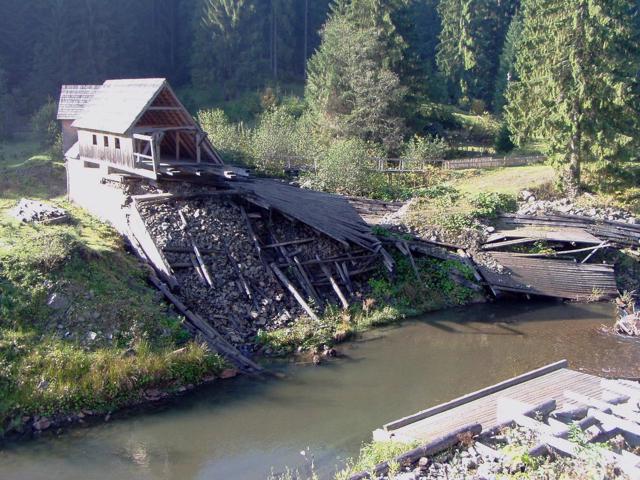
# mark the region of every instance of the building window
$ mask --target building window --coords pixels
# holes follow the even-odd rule
[[[109,145],[109,141],[108,136],[104,136],[104,147],[108,147]]]
[[[92,139],[93,145],[97,145],[97,135],[93,134],[95,135],[92,135]]]
[[[114,140],[115,144],[115,148],[118,149],[120,149],[120,140],[119,138],[115,138]]]

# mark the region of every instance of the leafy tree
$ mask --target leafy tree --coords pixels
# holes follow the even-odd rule
[[[508,89],[506,115],[508,126],[518,145],[531,138],[544,139],[546,152],[562,169],[567,194],[576,195],[580,188],[582,165],[588,162],[602,174],[598,176],[598,182],[606,182],[608,175],[602,175],[617,162],[630,157],[633,144],[638,132],[638,41],[633,19],[634,3],[630,0],[525,0],[522,38],[518,45],[516,67],[518,80],[511,83]]]
[[[57,142],[60,134],[60,128],[56,119],[57,108],[57,104],[53,99],[49,98],[45,104],[32,115],[31,122],[32,133],[35,140],[39,142],[42,147],[51,147]]]
[[[305,94],[310,109],[322,131],[332,137],[357,137],[363,140],[382,143],[389,152],[397,151],[401,143],[403,134],[403,122],[398,113],[398,108],[402,103],[405,92],[401,86],[398,75],[392,71],[389,65],[390,58],[376,27],[362,25],[352,19],[349,13],[336,9],[322,31],[322,43],[308,64],[308,80]]]

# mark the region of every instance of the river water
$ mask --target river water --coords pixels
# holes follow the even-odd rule
[[[515,304],[482,305],[431,314],[393,328],[374,331],[361,340],[339,347],[344,357],[319,367],[283,363],[272,366],[286,374],[286,378],[266,381],[237,378],[213,384],[160,411],[138,415],[86,429],[76,429],[61,436],[12,445],[0,451],[0,480],[79,479],[266,479],[272,471],[280,472],[287,466],[305,471],[311,458],[322,477],[327,479],[346,457],[355,455],[362,442],[370,440],[372,430],[392,420],[566,357],[573,369],[609,376],[640,377],[640,343],[598,332],[600,325],[613,323],[613,306],[531,302]]]

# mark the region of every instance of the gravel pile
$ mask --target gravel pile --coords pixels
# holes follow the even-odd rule
[[[63,209],[56,207],[52,205],[37,201],[23,198],[19,202],[14,208],[10,210],[9,214],[19,220],[26,223],[41,222],[53,223],[53,222],[66,220],[67,216],[67,212]]]
[[[530,192],[524,189],[519,195],[522,202],[517,213],[523,215],[544,215],[563,214],[576,215],[603,220],[623,222],[630,224],[634,224],[638,223],[638,219],[628,212],[621,209],[609,207],[603,207],[583,206],[572,203],[569,199],[565,198],[554,200],[539,200]]]

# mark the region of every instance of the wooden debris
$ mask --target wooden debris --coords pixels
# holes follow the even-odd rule
[[[346,298],[341,290],[339,286],[331,274],[330,270],[324,263],[320,263],[320,267],[322,271],[329,281],[332,287],[339,299],[344,309],[349,309],[349,304]],[[319,256],[316,260],[320,260]]]
[[[284,273],[280,270],[276,264],[272,262],[270,266],[276,276],[289,291],[300,305],[311,318],[316,321],[320,321],[313,310],[308,304],[295,287],[289,280]]]
[[[263,368],[243,355],[234,347],[229,343],[210,325],[206,321],[190,310],[174,295],[171,292],[164,283],[159,280],[155,275],[150,275],[150,280],[178,310],[189,321],[192,328],[199,332],[212,348],[237,366],[241,371],[251,374],[261,374],[266,373]]]

